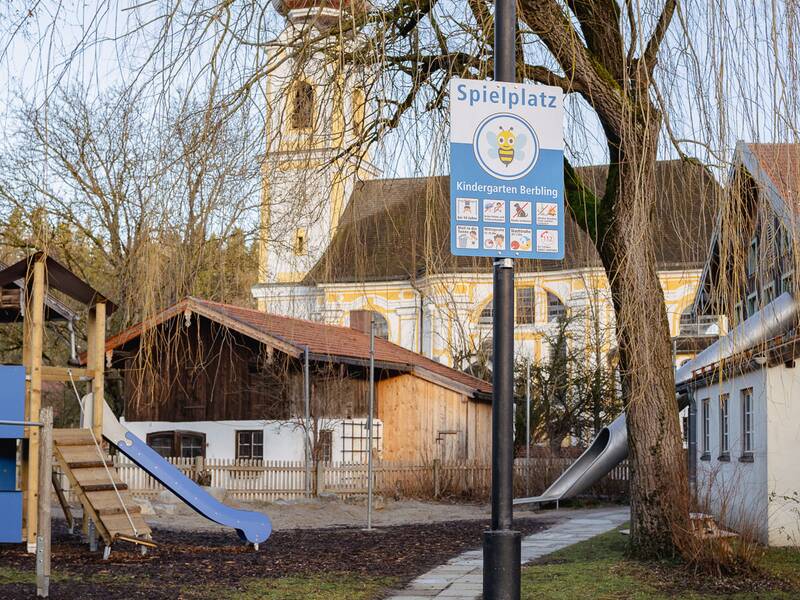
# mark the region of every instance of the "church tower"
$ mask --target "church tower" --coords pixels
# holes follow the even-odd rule
[[[345,66],[335,58],[352,40],[352,34],[341,34],[350,20],[350,4],[343,0],[274,0],[277,11],[286,18],[286,27],[276,40],[276,47],[268,61],[271,70],[266,87],[266,151],[262,169],[261,220],[259,251],[259,283],[253,294],[260,297],[256,289],[300,282],[322,255],[333,237],[339,219],[357,180],[374,178],[378,173],[365,154],[345,153],[360,137],[372,112],[367,99],[369,80],[364,70]],[[259,308],[266,308],[259,298]]]

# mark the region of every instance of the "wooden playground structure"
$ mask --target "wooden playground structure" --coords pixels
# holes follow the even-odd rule
[[[0,441],[18,439],[16,444],[7,443],[2,446],[7,455],[13,450],[15,457],[5,456],[5,465],[12,464],[16,467],[16,489],[10,489],[7,481],[0,493],[4,507],[20,504],[22,510],[0,513],[0,522],[11,519],[21,512],[21,523],[3,523],[4,538],[0,541],[21,541],[27,543],[28,552],[33,552],[44,543],[40,532],[50,526],[40,522],[40,514],[49,518],[49,482],[53,482],[69,525],[74,523],[70,508],[51,473],[50,458],[55,459],[79,497],[83,512],[83,528],[94,548],[97,534],[103,539],[106,558],[114,541],[126,541],[140,545],[143,549],[154,546],[150,538],[151,531],[140,515],[140,508],[133,502],[103,446],[104,383],[106,318],[116,308],[114,304],[65,267],[42,252],[38,252],[0,271],[1,320],[5,323],[21,322],[23,331],[22,362],[24,369],[24,398],[6,397],[8,388],[0,391]],[[43,365],[43,348],[45,326],[48,316],[55,316],[49,294],[50,290],[59,292],[80,303],[86,308],[86,328],[87,334],[86,367]],[[42,398],[43,381],[63,382],[77,391],[77,385],[86,386],[91,405],[80,408],[91,420],[82,420],[84,428],[52,430],[52,439],[43,439]],[[7,418],[13,406],[21,401],[24,405],[23,420]],[[10,378],[23,377],[23,370],[16,367],[5,367]],[[53,448],[41,457],[40,445],[44,442]],[[41,497],[46,497],[48,505],[43,512]]]

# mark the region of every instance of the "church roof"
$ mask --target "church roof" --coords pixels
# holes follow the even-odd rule
[[[340,220],[336,233],[325,253],[304,279],[305,284],[403,280],[444,273],[491,272],[491,258],[455,257],[450,253],[449,176],[420,178],[378,179],[358,183]],[[704,262],[712,228],[713,199],[720,186],[702,165],[687,161],[658,161],[656,168],[656,185],[659,192],[655,218],[658,225],[656,248],[659,269],[701,268]],[[565,226],[565,258],[561,261],[543,261],[518,259],[514,262],[518,272],[542,272],[600,266],[600,259],[590,238],[572,217],[568,217]],[[585,184],[600,195],[605,187],[606,165],[577,168]]]

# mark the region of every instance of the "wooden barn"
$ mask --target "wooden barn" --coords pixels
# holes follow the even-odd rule
[[[128,427],[165,456],[283,460],[304,460],[307,451],[317,460],[339,462],[366,461],[370,347],[369,314],[355,315],[352,328],[322,324],[190,297],[107,341],[107,358],[121,373],[124,385],[124,418]],[[374,344],[376,422],[373,447],[382,460],[427,463],[434,459],[489,461],[491,442],[491,385],[377,337]]]

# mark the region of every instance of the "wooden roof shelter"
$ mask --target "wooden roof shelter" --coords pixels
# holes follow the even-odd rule
[[[68,381],[72,378],[89,381],[93,395],[93,418],[92,429],[97,440],[102,438],[102,420],[104,401],[104,357],[106,318],[117,307],[103,295],[46,253],[39,251],[0,271],[0,289],[22,285],[24,289],[24,303],[16,317],[23,316],[23,365],[26,370],[25,422],[31,422],[40,419],[43,380]],[[67,307],[59,303],[59,310],[53,310],[54,304],[48,305],[49,290],[56,290],[88,307],[87,326],[87,365],[85,369],[43,365],[43,349],[44,323],[48,317],[63,317]],[[37,504],[39,489],[39,454],[40,432],[38,426],[25,427],[24,436],[28,443],[28,450],[23,477],[23,531],[29,547],[35,546],[38,526]]]

